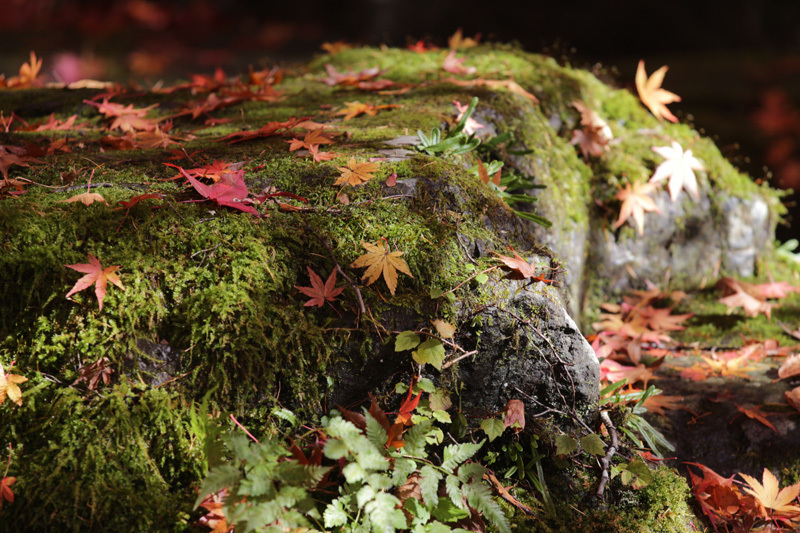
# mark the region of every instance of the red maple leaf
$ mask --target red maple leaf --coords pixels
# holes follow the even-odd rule
[[[156,129],[158,123],[158,119],[149,119],[145,117],[149,110],[157,107],[157,104],[152,105],[145,108],[134,108],[132,103],[127,106],[121,104],[110,102],[105,98],[102,103],[99,103],[84,99],[84,103],[95,107],[108,118],[114,118],[114,120],[108,129],[120,129],[126,132],[137,131],[151,131]]]
[[[505,278],[514,280],[531,279],[535,281],[540,281],[546,284],[553,284],[555,280],[546,279],[542,276],[537,276],[535,272],[535,267],[533,263],[529,263],[516,252],[512,250],[514,257],[510,257],[504,256],[495,252],[498,257],[504,264],[501,268],[510,272]]]
[[[2,505],[4,500],[10,503],[14,503],[14,495],[13,490],[9,487],[16,482],[16,477],[8,476],[0,479],[0,509],[2,509]]]
[[[419,392],[416,397],[412,397],[412,393],[414,382],[413,379],[410,388],[409,386],[408,394],[405,400],[401,405],[397,413],[396,424],[412,425],[411,419],[412,413],[419,403],[421,397],[422,391]]]
[[[287,132],[298,124],[311,118],[312,117],[302,117],[300,118],[291,118],[284,122],[273,121],[266,124],[257,130],[249,131],[241,131],[232,133],[216,140],[219,142],[226,142],[230,144],[241,142],[254,139],[279,135]]]
[[[115,272],[121,267],[120,265],[107,267],[104,270],[98,259],[91,254],[88,254],[90,262],[87,264],[79,264],[65,265],[66,267],[87,274],[78,280],[71,290],[67,293],[66,298],[89,287],[93,284],[95,285],[95,291],[99,304],[99,309],[102,310],[103,303],[106,293],[107,282],[110,281],[124,291],[125,289],[121,281]]]
[[[195,189],[199,193],[204,197],[215,202],[220,205],[231,207],[254,215],[259,216],[258,211],[251,205],[247,204],[251,201],[247,198],[249,192],[243,178],[244,170],[222,175],[219,181],[210,186],[202,183],[187,173],[183,168],[177,167],[182,174],[187,178]]]
[[[346,86],[358,86],[363,83],[373,79],[384,72],[377,67],[368,68],[357,72],[350,70],[342,72],[338,72],[332,65],[326,63],[325,67],[329,77],[320,80],[331,86],[337,85]]]
[[[337,274],[336,269],[333,270],[326,281],[323,286],[321,278],[308,265],[307,267],[312,287],[307,287],[295,286],[299,291],[312,298],[303,305],[305,306],[312,306],[317,305],[320,309],[324,305],[326,301],[331,302],[335,301],[336,297],[344,290],[345,286],[335,288]]]

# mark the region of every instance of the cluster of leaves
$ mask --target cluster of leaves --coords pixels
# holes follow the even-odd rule
[[[688,463],[701,470],[703,476],[699,476],[689,469],[693,492],[702,510],[717,531],[748,532],[752,530],[773,527],[781,532],[781,526],[794,530],[800,526],[800,507],[798,499],[800,492],[800,483],[780,489],[779,481],[768,469],[764,468],[761,482],[751,476],[741,473],[737,474],[745,483],[734,480],[734,476],[724,478],[708,467],[697,463]]]
[[[274,438],[252,442],[242,435],[233,435],[227,439],[230,460],[212,467],[202,485],[197,503],[208,511],[200,522],[217,531],[226,531],[235,525],[237,531],[278,531],[300,528],[336,529],[340,531],[408,531],[433,533],[455,531],[482,531],[484,517],[502,532],[510,531],[509,523],[483,479],[488,470],[471,460],[484,442],[442,445],[443,432],[434,425],[430,403],[420,406],[420,397],[425,389],[435,393],[430,381],[422,380],[415,388],[411,386],[393,424],[374,398],[369,408],[360,413],[343,409],[324,418],[321,427],[311,432],[314,440],[308,457],[294,441],[288,446]]]

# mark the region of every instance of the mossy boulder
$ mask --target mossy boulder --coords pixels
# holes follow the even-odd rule
[[[446,339],[446,363],[470,355],[439,371],[426,364],[423,371],[454,394],[460,393],[464,411],[498,411],[510,398],[524,399],[532,413],[544,406],[575,414],[591,425],[596,415],[598,363],[578,328],[586,296],[622,289],[655,246],[674,241],[662,262],[648,264],[646,278],[671,273],[695,284],[716,265],[676,260],[692,242],[716,247],[722,268],[742,272],[769,240],[779,211],[776,194],[740,175],[711,144],[687,126],[659,124],[627,91],[612,89],[589,73],[502,45],[465,52],[482,77],[450,79],[441,69],[442,55],[398,50],[358,49],[324,57],[288,75],[264,98],[246,98],[191,118],[182,111],[193,102],[209,102],[201,84],[180,92],[123,92],[112,100],[140,108],[158,103],[150,117],[172,117],[172,138],[155,148],[114,149],[96,128],[109,124],[84,100],[103,97],[95,90],[48,89],[0,92],[0,109],[33,124],[53,112],[62,120],[74,114],[89,126],[72,131],[0,133],[0,143],[20,152],[27,141],[43,148],[37,159],[10,166],[9,178],[25,178],[27,192],[0,200],[0,361],[27,378],[21,407],[3,404],[1,446],[13,445],[12,469],[18,501],[2,509],[20,529],[175,530],[192,521],[193,490],[208,466],[190,422],[191,406],[208,394],[217,412],[231,413],[254,431],[275,429],[280,405],[311,421],[338,403],[347,407],[410,379],[416,369],[410,351],[395,351],[394,340],[402,330],[439,337],[430,320],[441,319],[457,327],[454,338]],[[691,145],[708,170],[701,176],[702,202],[681,201],[670,221],[684,237],[662,236],[649,215],[644,238],[628,227],[612,230],[619,204],[613,197],[624,182],[647,179],[658,162],[650,147],[672,140]],[[476,116],[486,127],[485,139],[510,132],[514,139],[478,155],[505,162],[505,170],[538,187],[521,190],[539,202],[514,208],[534,211],[554,223],[549,229],[519,219],[495,190],[475,177],[476,153],[436,156],[415,152],[408,139],[418,130],[446,129],[456,122],[453,101],[478,96]],[[165,163],[191,168],[216,161],[243,163],[244,180],[252,195],[287,192],[307,203],[278,196],[258,206],[259,216],[201,200]],[[303,152],[291,152],[282,134],[230,145],[218,139],[237,131],[305,116],[334,128],[336,160],[315,162]],[[600,158],[583,161],[569,141],[580,116],[571,104],[578,98],[599,111],[619,140]],[[364,241],[401,252],[413,276],[400,275],[395,295],[380,280],[368,286],[358,280],[363,272],[348,266],[364,252]],[[109,285],[101,312],[91,289],[63,298],[80,276],[64,265],[86,263],[90,253],[106,266],[119,265],[125,292]],[[324,82],[324,65],[357,71],[377,65],[394,84],[388,94]],[[310,286],[308,266],[324,279],[338,268],[353,280],[335,302],[310,308],[296,286]],[[349,159],[379,158],[376,176],[360,187],[333,185]],[[497,257],[514,249],[550,281],[504,279]],[[80,371],[105,357],[114,373],[109,384],[89,388]],[[397,106],[343,120],[337,112],[352,101]],[[731,225],[728,206],[735,204],[755,227],[746,246],[739,246],[747,224]],[[88,185],[109,203],[62,203]],[[122,210],[113,207],[145,192],[159,195]],[[52,136],[67,138],[67,150],[53,151]],[[619,262],[618,247],[631,251],[625,265]],[[489,85],[480,80],[510,80],[517,85]]]

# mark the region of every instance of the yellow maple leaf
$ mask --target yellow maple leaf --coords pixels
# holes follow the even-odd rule
[[[784,488],[779,491],[779,483],[777,479],[768,469],[764,468],[762,476],[763,485],[756,479],[746,474],[741,473],[739,474],[747,483],[751,488],[744,487],[743,490],[754,496],[763,507],[774,511],[783,515],[800,515],[800,506],[790,504],[800,495],[800,483],[795,484]]]
[[[375,245],[361,241],[361,245],[367,250],[367,253],[357,258],[350,266],[350,268],[367,268],[361,279],[366,281],[368,286],[374,283],[382,274],[391,294],[395,294],[397,283],[397,271],[413,277],[406,262],[400,257],[403,253],[399,251],[393,252],[389,252],[388,248],[380,245]]]
[[[13,402],[20,406],[22,405],[22,393],[18,385],[18,384],[26,382],[29,378],[13,374],[6,374],[1,363],[0,364],[0,405],[4,402],[7,397]]]
[[[671,92],[661,88],[662,83],[668,67],[664,65],[647,78],[644,64],[644,60],[640,60],[635,77],[635,84],[641,100],[651,111],[658,119],[665,118],[670,121],[677,123],[678,119],[674,116],[666,106],[666,104],[682,101],[680,96]]]
[[[356,163],[355,158],[349,158],[348,167],[336,167],[342,173],[335,183],[335,185],[348,184],[353,186],[365,183],[374,177],[371,173],[378,169],[378,164],[368,162]]]

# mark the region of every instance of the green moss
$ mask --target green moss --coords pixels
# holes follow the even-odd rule
[[[7,449],[10,443],[15,447],[10,475],[17,476],[15,505],[4,505],[4,519],[17,530],[106,531],[167,531],[187,528],[195,486],[203,476],[199,446],[187,433],[186,406],[179,396],[160,389],[143,389],[124,383],[85,400],[74,388],[56,388],[44,381],[34,390],[26,390],[24,407],[11,409],[6,405],[2,406],[5,431],[0,438],[0,445]]]

